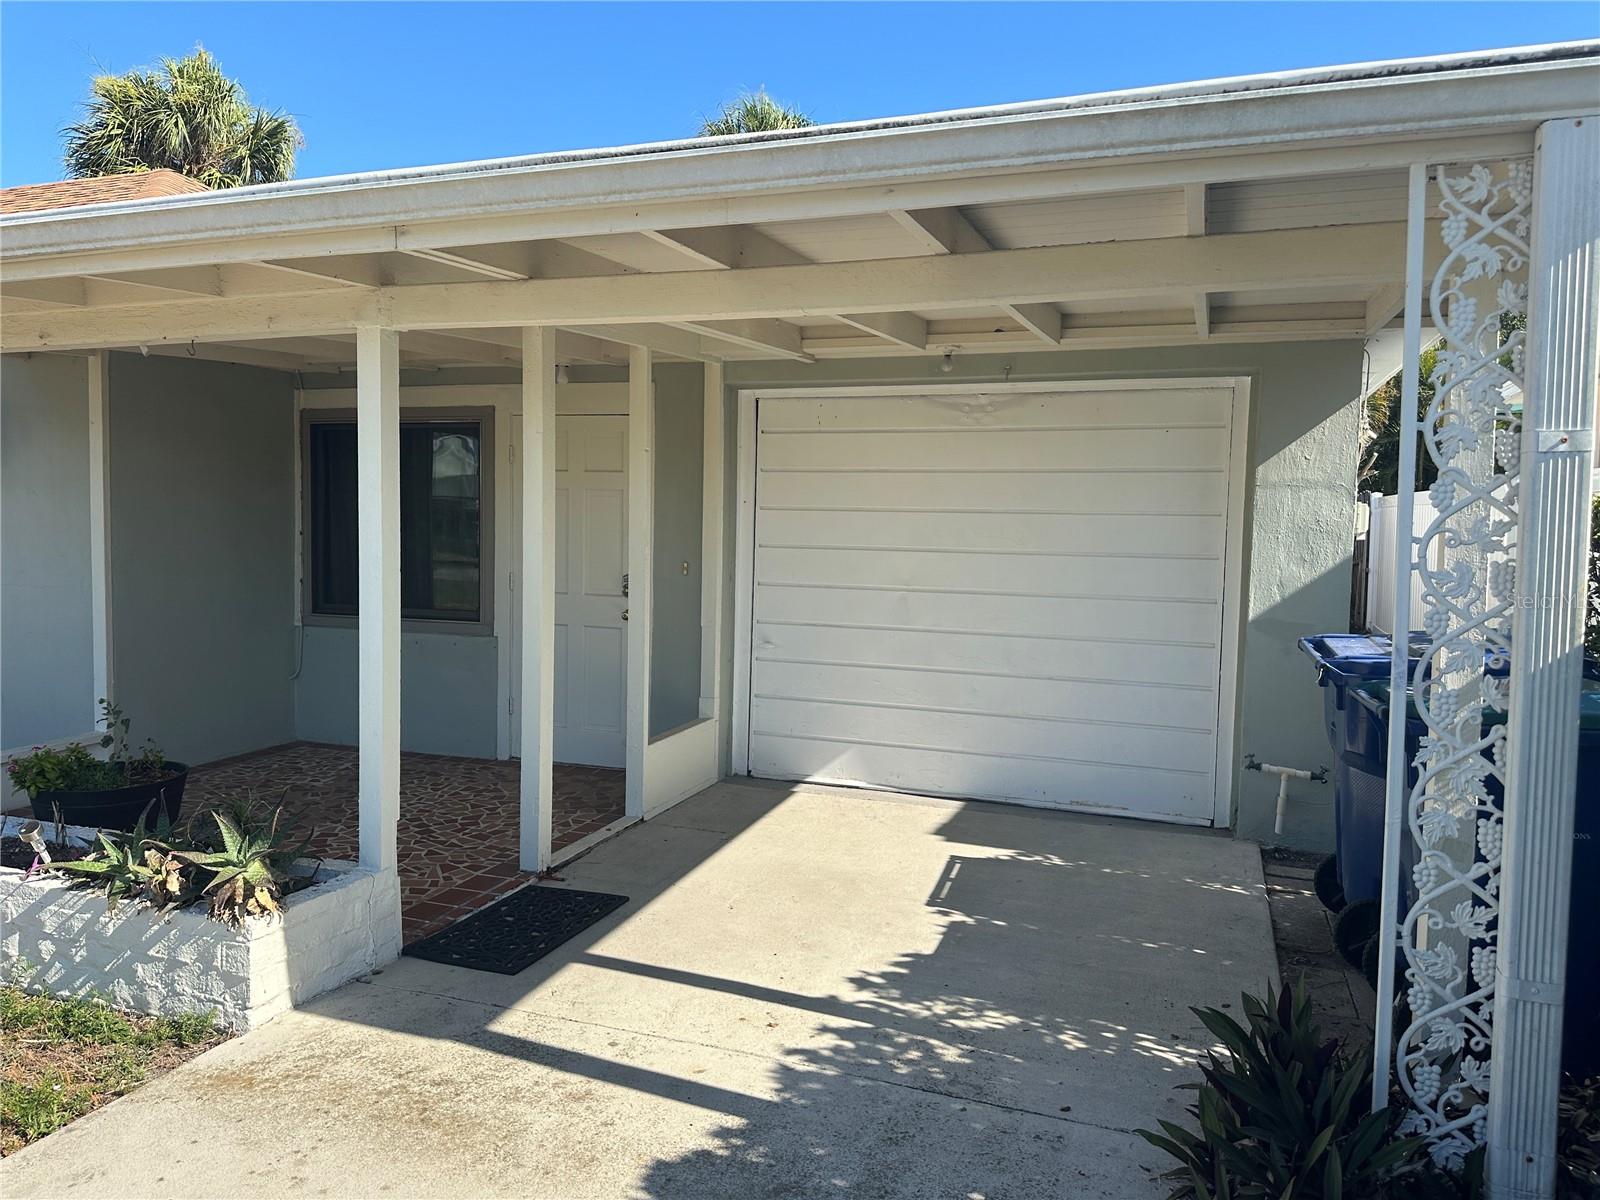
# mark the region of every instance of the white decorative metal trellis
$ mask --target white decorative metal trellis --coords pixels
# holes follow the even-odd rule
[[[1521,395],[1528,287],[1532,159],[1439,167],[1432,182],[1421,168],[1413,172],[1413,239],[1423,236],[1421,188],[1435,189],[1445,254],[1431,281],[1429,310],[1443,337],[1430,376],[1434,396],[1420,415],[1415,382],[1408,377],[1405,425],[1438,470],[1429,494],[1437,515],[1407,547],[1407,567],[1420,578],[1426,647],[1402,672],[1400,644],[1394,683],[1409,682],[1422,734],[1414,757],[1405,753],[1406,704],[1397,691],[1391,707],[1391,822],[1403,817],[1404,826],[1386,848],[1386,919],[1379,953],[1404,965],[1404,1015],[1393,1015],[1384,997],[1401,991],[1387,969],[1380,974],[1379,1051],[1379,1088],[1388,1088],[1388,1066],[1409,1107],[1401,1128],[1426,1136],[1439,1162],[1458,1164],[1485,1139],[1493,1032],[1511,628],[1514,603]],[[1407,372],[1416,374],[1422,246],[1415,239],[1409,251]],[[1400,496],[1415,491],[1415,454],[1402,453]],[[1401,587],[1394,629],[1413,628],[1408,589]],[[1402,914],[1395,895],[1402,872],[1410,880],[1410,902]],[[1416,775],[1412,781],[1393,768],[1401,762]]]

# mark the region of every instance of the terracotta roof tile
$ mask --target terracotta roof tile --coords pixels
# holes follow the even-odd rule
[[[161,197],[209,190],[201,183],[169,168],[143,172],[18,186],[0,190],[0,213],[13,214],[93,204]]]

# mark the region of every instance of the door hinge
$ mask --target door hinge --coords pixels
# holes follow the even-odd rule
[[[508,462],[513,465],[516,460],[516,446],[514,442],[508,441],[507,447],[508,455]]]
[[[508,587],[511,592],[515,593],[516,583],[516,575],[515,571],[510,571],[508,574]]]
[[[511,696],[508,696],[507,701],[507,710],[508,716],[515,715],[515,698]]]

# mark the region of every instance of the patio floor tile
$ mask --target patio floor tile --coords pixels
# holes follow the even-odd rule
[[[535,878],[517,863],[520,772],[519,762],[403,753],[398,862],[405,941],[413,942],[496,900]],[[192,768],[185,794],[185,813],[198,814],[236,796],[250,795],[272,803],[282,802],[301,836],[310,835],[309,854],[354,861],[358,854],[357,750],[353,747],[308,743],[294,743]],[[624,772],[614,769],[557,764],[554,769],[553,849],[560,850],[624,816]]]

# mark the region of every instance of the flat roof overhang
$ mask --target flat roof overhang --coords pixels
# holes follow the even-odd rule
[[[1098,344],[1366,335],[1397,312],[1404,169],[1412,164],[1528,154],[1539,122],[1600,111],[1600,41],[1225,80],[731,139],[708,139],[339,177],[13,217],[0,222],[0,294],[6,307],[5,351],[215,340],[342,337],[358,323],[462,334],[439,353],[480,347],[460,361],[514,361],[507,325],[556,324],[575,336],[635,345],[648,324],[655,350],[687,358],[789,357]]]

